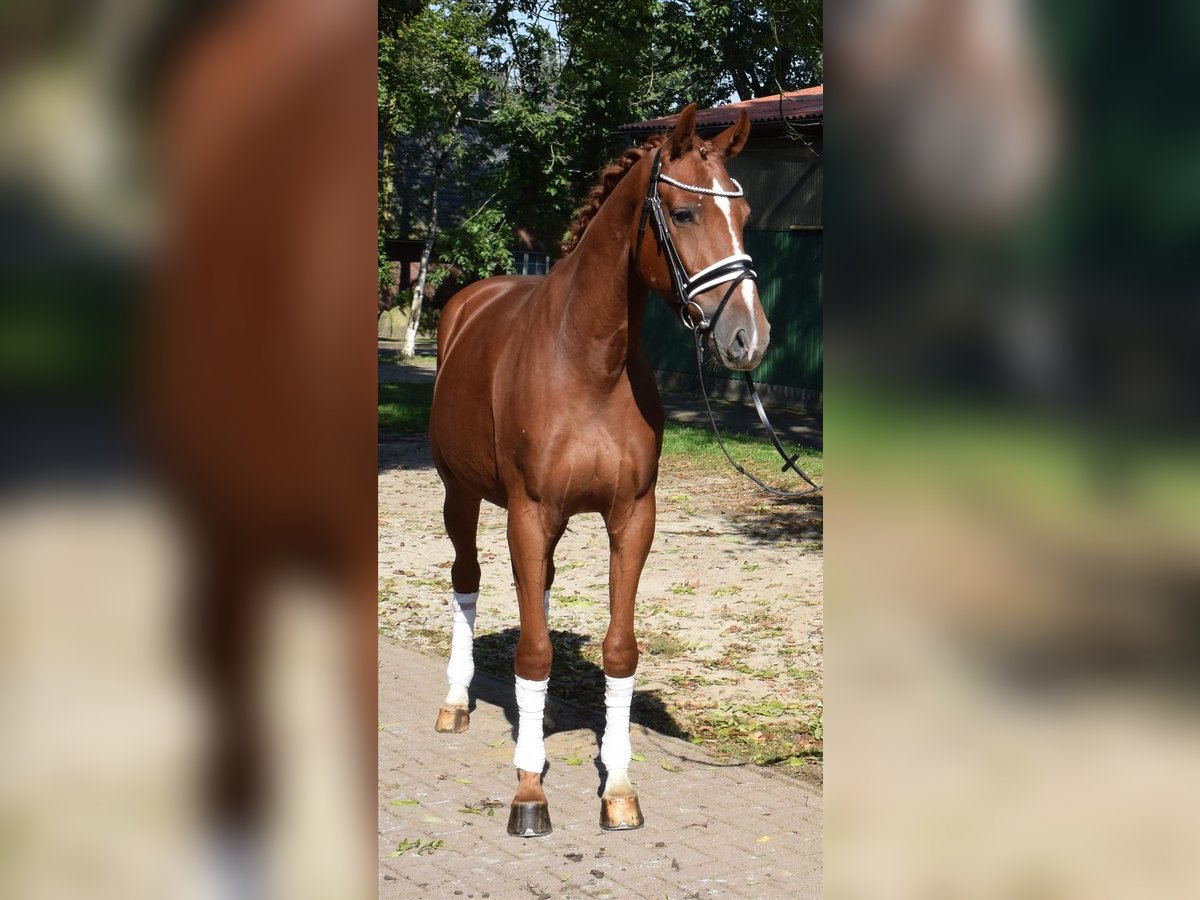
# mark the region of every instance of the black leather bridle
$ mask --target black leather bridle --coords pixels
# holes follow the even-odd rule
[[[766,484],[735,461],[726,448],[717,427],[704,381],[703,364],[703,336],[712,331],[730,299],[744,279],[756,280],[751,257],[745,253],[731,255],[689,276],[668,229],[658,191],[658,184],[665,183],[697,194],[730,198],[745,196],[741,185],[734,179],[735,191],[725,191],[686,184],[661,173],[661,146],[655,154],[640,218],[635,251],[635,265],[640,263],[640,252],[648,220],[653,222],[653,231],[666,262],[681,321],[692,332],[696,350],[699,381],[712,427],[720,447],[730,464],[740,473],[768,492],[784,498],[799,498],[822,490],[796,464],[799,454],[788,455],[770,423],[754,382],[747,370],[742,373],[759,417],[775,448],[784,461],[782,472],[793,470],[811,487],[802,491],[783,491]],[[708,316],[694,297],[725,282],[730,284],[712,316]],[[698,311],[698,319],[693,320],[691,307]]]
[[[678,310],[681,320],[689,330],[701,332],[712,331],[728,302],[744,279],[756,280],[751,257],[745,253],[734,254],[716,262],[693,275],[689,276],[668,229],[658,190],[659,183],[667,183],[684,190],[703,195],[736,198],[745,196],[741,186],[735,181],[736,191],[724,191],[686,184],[661,173],[661,147],[655,153],[639,224],[636,248],[637,258],[640,262],[640,251],[648,220],[653,222],[655,236],[664,254],[673,291],[679,304]],[[694,299],[697,295],[723,283],[729,283],[729,287],[713,315],[709,317]],[[698,320],[692,320],[691,306],[698,312]]]

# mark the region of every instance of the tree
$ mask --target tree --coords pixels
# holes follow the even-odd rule
[[[404,352],[413,354],[421,319],[422,303],[439,233],[439,195],[445,184],[459,181],[478,164],[487,151],[465,131],[463,123],[479,118],[483,96],[490,81],[481,61],[487,38],[488,7],[477,0],[452,0],[428,6],[414,15],[389,15],[380,21],[393,29],[380,35],[379,49],[380,185],[380,233],[395,232],[403,218],[406,231],[423,232],[424,239],[417,276],[412,292]],[[396,191],[397,157],[403,158],[405,178],[412,189],[401,195]]]
[[[742,99],[771,95],[818,84],[823,77],[822,28],[822,0],[685,0],[689,15],[699,32],[707,38],[720,63],[725,84]]]
[[[743,99],[818,84],[822,72],[820,0],[628,0],[615,17],[611,7],[582,0],[499,0],[491,20],[491,45],[485,57],[496,83],[495,100],[487,125],[490,140],[507,154],[493,178],[512,219],[528,226],[545,246],[556,244],[595,172],[612,158],[621,141],[614,134],[615,125],[674,112],[692,101],[704,106],[719,104],[736,92]]]

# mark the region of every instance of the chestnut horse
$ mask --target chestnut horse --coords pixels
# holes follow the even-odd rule
[[[444,520],[455,551],[452,575],[454,613],[448,695],[437,719],[437,731],[461,732],[467,728],[473,630],[480,580],[476,535],[481,499],[507,509],[508,540],[520,611],[520,633],[514,664],[519,718],[514,762],[519,776],[507,831],[520,837],[548,834],[551,828],[542,778],[545,761],[543,715],[552,655],[547,623],[554,551],[572,515],[589,512],[602,515],[610,540],[610,624],[603,643],[606,719],[600,755],[607,774],[601,804],[601,826],[606,829],[638,828],[644,821],[628,773],[631,756],[629,717],[638,652],[634,632],[634,598],[655,530],[655,489],[665,421],[653,373],[639,342],[649,290],[667,298],[689,327],[705,329],[711,348],[729,369],[750,370],[761,361],[770,335],[740,238],[749,208],[723,164],[742,150],[750,130],[747,116],[708,142],[695,135],[695,105],[683,110],[671,135],[653,138],[605,170],[575,226],[565,255],[545,277],[501,276],[474,283],[457,294],[443,311],[438,332],[438,367],[430,424],[432,455],[445,487]],[[645,228],[652,207],[654,228]]]

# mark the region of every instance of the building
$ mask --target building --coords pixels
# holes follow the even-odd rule
[[[744,234],[746,250],[754,259],[760,297],[772,327],[770,351],[753,376],[776,401],[820,410],[823,378],[822,301],[823,228],[822,223],[823,85],[697,111],[697,131],[708,138],[735,123],[744,109],[750,114],[751,135],[743,152],[728,163],[729,173],[743,185],[752,210]],[[646,348],[664,385],[694,384],[696,367],[691,338],[663,303],[651,303],[643,332]],[[619,130],[635,144],[673,127],[677,117],[671,116],[621,126]],[[738,394],[742,384],[731,377],[716,377],[718,393]]]

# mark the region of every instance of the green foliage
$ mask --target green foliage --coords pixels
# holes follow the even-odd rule
[[[535,98],[515,89],[500,93],[488,127],[492,142],[508,149],[505,164],[494,171],[491,182],[497,194],[509,210],[512,220],[526,226],[545,247],[553,247],[569,223],[578,198],[573,181],[574,159],[578,152],[574,136],[576,114],[565,105],[546,109]]]
[[[429,193],[441,183],[457,183],[478,161],[482,150],[464,137],[463,119],[474,119],[483,114],[480,101],[489,79],[481,58],[487,38],[488,7],[477,0],[453,0],[428,6],[412,17],[391,17],[385,21],[393,30],[380,32],[378,56],[378,114],[381,139],[380,226],[386,232],[427,232],[433,224],[429,217]],[[406,190],[395,190],[395,180],[402,174]]]
[[[402,134],[429,147],[445,146],[455,117],[471,105],[477,92],[485,86],[485,73],[480,60],[481,47],[486,38],[486,18],[483,5],[472,0],[452,0],[428,6],[417,15],[397,25],[393,33],[381,33],[379,41],[379,115],[389,135]]]
[[[392,267],[387,257],[384,233],[380,229],[377,239],[378,267],[378,289],[380,294],[387,292],[395,283]]]
[[[599,169],[611,159],[624,141],[613,132],[619,124],[672,113],[691,101],[709,107],[736,95],[746,98],[817,84],[822,76],[821,0],[630,0],[619,7],[576,0],[444,0],[417,11],[413,3],[385,0],[380,11],[379,77],[380,169],[380,228],[390,235],[421,238],[433,227],[425,198],[431,180],[457,185],[480,210],[458,224],[446,220],[445,239],[435,246],[434,263],[457,266],[473,278],[506,266],[514,224],[528,229],[542,249],[553,251]]]
[[[822,0],[689,0],[682,4],[690,14],[692,28],[709,39],[720,64],[720,76],[724,90],[735,92],[743,99],[773,94],[821,83],[823,76],[822,32]]]
[[[444,264],[458,268],[468,280],[483,278],[502,273],[509,273],[513,270],[512,229],[508,224],[502,211],[493,207],[483,207],[456,226],[445,230],[441,240],[439,259]]]
[[[616,16],[612,7],[579,0],[502,0],[495,5],[491,45],[485,56],[497,86],[486,127],[489,141],[505,150],[504,162],[491,177],[511,220],[528,227],[546,247],[557,243],[597,171],[614,155],[623,140],[613,134],[619,124],[672,113],[691,101],[709,107],[736,93],[745,98],[803,87],[818,82],[821,74],[821,5],[819,0],[772,0],[763,4],[742,0],[632,0],[622,4]]]

